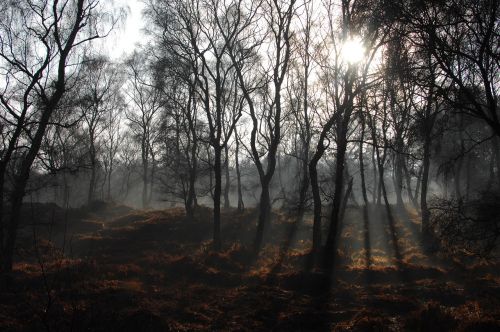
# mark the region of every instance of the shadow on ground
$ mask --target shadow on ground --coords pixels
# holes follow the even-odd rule
[[[498,265],[492,262],[465,266],[435,253],[430,255],[423,250],[418,233],[419,226],[418,215],[412,210],[395,210],[391,225],[382,210],[370,205],[366,210],[349,206],[338,242],[338,259],[332,276],[317,268],[307,269],[312,228],[310,217],[299,221],[283,212],[276,212],[266,238],[266,244],[257,260],[253,257],[250,248],[255,232],[256,211],[249,209],[242,213],[230,209],[223,212],[222,225],[223,251],[211,252],[211,210],[201,207],[192,220],[187,219],[182,209],[151,211],[133,210],[123,206],[96,202],[92,207],[66,211],[50,204],[26,205],[14,272],[3,281],[0,297],[0,331],[191,331],[195,330],[252,331],[336,330],[341,331],[496,331],[500,329],[500,281]]]

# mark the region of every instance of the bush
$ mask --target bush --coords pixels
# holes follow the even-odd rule
[[[495,254],[498,247],[500,236],[500,192],[488,191],[479,193],[475,198],[466,201],[461,198],[455,199],[434,198],[430,203],[431,217],[431,227],[434,233],[441,243],[442,247],[455,254],[474,255],[487,258]]]

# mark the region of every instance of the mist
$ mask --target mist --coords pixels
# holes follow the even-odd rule
[[[195,331],[303,331],[479,331],[500,329],[500,155],[499,66],[500,2],[489,0],[406,1],[232,0],[160,0],[108,2],[93,0],[25,0],[0,4],[0,331]]]

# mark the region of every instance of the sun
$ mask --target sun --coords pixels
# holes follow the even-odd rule
[[[352,37],[345,41],[342,46],[342,59],[350,64],[354,64],[358,63],[364,59],[365,53],[365,49],[362,42],[361,38],[357,37]]]

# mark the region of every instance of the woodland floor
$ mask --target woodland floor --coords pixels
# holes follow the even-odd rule
[[[294,218],[278,212],[266,237],[266,244],[258,259],[254,260],[248,249],[255,233],[255,210],[249,209],[240,215],[234,210],[223,211],[222,226],[223,250],[217,254],[211,251],[211,210],[201,208],[193,220],[187,220],[181,208],[155,211],[133,210],[123,206],[95,202],[91,207],[64,211],[53,204],[30,204],[25,207],[14,272],[4,280],[0,294],[0,331],[191,331],[195,330],[246,331],[274,330],[287,331],[500,331],[500,265],[494,262],[468,263],[454,261],[439,253],[425,254],[420,245],[418,216],[413,212],[395,212],[393,222],[372,210],[368,211],[369,220],[363,219],[363,211],[354,207],[348,208],[338,247],[339,260],[332,276],[311,267],[307,253],[311,245],[312,226],[308,216],[302,224],[295,223]]]

